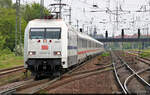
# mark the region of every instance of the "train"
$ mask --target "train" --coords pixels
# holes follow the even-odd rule
[[[67,24],[63,19],[34,19],[28,23],[25,29],[24,38],[24,65],[25,69],[29,70],[36,77],[42,76],[45,75],[51,75],[55,74],[72,67],[72,66],[77,65],[86,60],[86,59],[98,54],[104,51],[104,47],[103,43],[100,42],[91,37],[86,34],[76,30],[72,26]]]

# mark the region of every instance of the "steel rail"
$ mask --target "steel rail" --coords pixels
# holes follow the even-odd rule
[[[119,79],[119,76],[116,69],[116,67],[114,62],[114,60],[113,60],[113,70],[114,70],[115,76],[116,77],[117,81],[118,82],[124,94],[127,94],[127,91],[125,89],[123,85],[121,82],[121,80]],[[115,55],[113,55],[113,53],[111,52],[111,55],[113,57],[114,56],[115,57]],[[112,58],[113,59],[113,58]],[[122,66],[121,67],[122,67]]]
[[[142,58],[138,58],[136,59],[148,65],[150,65],[150,59]],[[148,62],[147,63],[147,61],[148,61]]]
[[[137,74],[126,62],[122,59],[121,58],[119,55],[119,59],[122,60],[122,61],[130,71],[133,71],[131,72],[137,76],[137,78],[138,78],[146,85],[149,87],[150,87],[150,84]],[[128,93],[129,93],[129,92],[128,91]]]
[[[108,66],[105,67],[105,68],[101,69],[103,68],[95,69],[97,70],[93,70],[86,72],[81,72],[77,74],[73,75],[75,74],[68,75],[70,76],[65,76],[65,74],[63,74],[63,75],[52,80],[46,83],[42,84],[38,86],[35,86],[25,90],[25,92],[28,92],[28,94],[32,94],[37,93],[37,92],[50,86],[50,84],[52,84],[63,78],[70,77],[74,77],[72,76],[77,77],[79,77],[73,80],[70,81],[72,81],[83,78],[88,77],[88,76],[98,74],[103,72],[112,70],[112,68],[105,69],[107,68],[106,67],[108,67],[112,66],[110,65]],[[15,94],[18,94],[23,93],[20,91],[17,93]],[[34,89],[32,91],[28,91],[31,89]]]
[[[25,92],[29,92],[25,94],[29,94],[33,94],[39,91],[48,87],[49,85],[50,87],[50,84],[54,83],[59,80],[60,80],[60,77],[58,77],[54,79],[49,81],[50,82],[46,82],[46,83],[35,86],[34,86],[30,88],[25,89]],[[20,93],[20,91],[17,92],[16,90],[15,93],[12,94],[23,94],[25,93],[22,93],[22,89]],[[34,89],[30,91],[27,90],[30,89]]]
[[[55,85],[49,88],[56,88],[56,87],[64,85],[68,83],[69,82],[70,82],[81,79],[94,75],[95,75],[106,72],[114,69],[110,68],[107,68],[109,69],[100,70],[92,72],[81,74],[73,76],[71,77],[74,77],[70,79],[66,78],[65,77],[65,82],[63,79],[64,82],[56,84],[53,84]],[[31,93],[29,94],[33,94],[35,93]],[[43,89],[42,87],[41,91]],[[49,84],[48,87],[50,86]],[[39,91],[35,92],[36,93]],[[60,81],[61,81],[61,80],[60,79]]]
[[[19,67],[21,68],[16,68],[8,70],[9,71],[4,71],[0,72],[0,76],[4,75],[18,71],[23,70],[25,68],[23,67]]]
[[[89,60],[85,62],[76,67],[68,72],[67,72],[60,76],[54,79],[49,81],[49,82],[42,84],[34,90],[31,92],[29,93],[36,93],[36,92],[49,86],[49,84],[51,84],[61,79],[62,76],[63,78],[63,75],[68,74],[66,73],[70,74],[75,70],[76,70],[84,65],[88,62],[91,60]],[[22,87],[26,84],[23,83],[23,84],[15,86],[15,87],[8,89],[5,90],[0,92],[0,95],[6,94],[7,95],[6,93],[11,94],[16,92],[18,88]],[[92,57],[91,61],[93,59]],[[109,70],[111,70],[110,68]],[[100,71],[100,70],[99,69],[99,71]],[[107,69],[107,71],[108,71],[108,70]],[[35,87],[35,86],[34,85],[34,87]]]
[[[139,78],[141,81],[142,79],[142,82],[146,85],[150,87],[150,84],[147,82],[141,77],[137,74],[138,73],[134,71],[123,59],[122,60],[120,56],[118,56],[119,60],[125,65],[123,66],[127,66],[125,67],[129,69],[127,70],[130,70],[133,74],[131,75],[136,75],[138,79]],[[126,84],[125,86],[126,82],[125,84],[126,80],[125,79],[124,85],[122,84],[120,80],[115,67],[115,63],[113,62],[114,69],[115,75],[119,84],[121,87],[124,93],[126,94],[130,93],[129,90],[128,91]],[[149,69],[150,69],[150,68],[149,67]],[[143,70],[142,69],[142,71],[143,71]]]
[[[112,64],[111,64],[98,68],[90,70],[82,71],[76,72],[68,75],[64,75],[63,77],[67,77],[76,75],[88,73],[96,71],[103,70],[104,69],[112,66]]]
[[[0,69],[0,72],[6,71],[19,68],[24,67],[23,65],[19,66],[18,66],[10,68],[4,69]]]
[[[150,63],[149,62],[146,62],[146,61],[150,61],[150,59],[149,58],[145,58],[145,57],[137,57],[137,60],[141,61],[141,62],[143,62],[147,64],[150,65]],[[127,52],[129,54],[138,56],[138,54],[136,53]],[[145,61],[145,60],[147,60]]]
[[[86,60],[85,61],[78,64],[77,67],[73,68],[73,69],[67,72],[68,74],[71,74],[74,71],[85,65],[87,63],[90,62],[92,60],[96,57],[87,59],[87,61]],[[97,57],[97,56],[96,56]]]
[[[34,80],[31,80],[33,79],[26,81],[18,85],[16,85],[12,88],[8,88],[2,91],[0,91],[0,95],[9,95],[13,94],[16,90],[17,88],[21,87],[30,82]]]
[[[147,69],[144,69],[140,71],[138,71],[138,72],[131,75],[125,79],[124,86],[127,92],[130,93],[130,92],[127,87],[127,84],[131,78],[137,74],[143,73],[144,72],[148,70],[150,70],[150,68],[145,68]]]
[[[116,70],[115,63],[113,63],[114,70],[116,78],[118,82],[121,87],[122,91],[123,89],[124,94],[127,94],[127,92],[124,87],[119,78],[118,74]]]

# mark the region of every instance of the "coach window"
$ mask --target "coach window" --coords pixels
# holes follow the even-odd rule
[[[89,41],[89,49],[91,47],[90,40]]]
[[[92,49],[92,40],[90,43],[91,46],[90,46]]]
[[[90,39],[90,49],[92,46],[92,44]]]
[[[93,49],[95,44],[93,41]]]
[[[81,38],[77,38],[79,39],[78,44],[79,42],[79,48],[83,47],[82,46]]]
[[[89,49],[91,46],[91,44],[89,39]]]
[[[82,47],[80,46],[81,44],[79,36],[78,38],[78,44],[80,49]]]
[[[95,48],[95,42],[93,42],[93,48]]]
[[[82,48],[84,48],[84,39],[82,39]]]
[[[83,48],[85,48],[85,39],[83,39]]]
[[[61,29],[59,28],[48,28],[50,29],[46,29],[46,34],[45,35],[47,39],[60,39],[61,37]]]
[[[82,39],[82,48],[84,48],[84,39]]]
[[[84,48],[86,48],[86,40],[84,38]]]
[[[93,49],[95,47],[95,43],[93,41]]]
[[[85,40],[85,48],[87,48],[87,40]]]

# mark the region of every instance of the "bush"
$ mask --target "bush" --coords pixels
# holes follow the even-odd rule
[[[11,52],[11,50],[7,48],[5,49],[0,51],[0,60],[4,60],[12,56],[15,56],[13,52]]]
[[[14,49],[14,51],[16,55],[23,56],[23,52],[24,48],[23,50],[23,44],[21,44],[21,48],[18,44]]]

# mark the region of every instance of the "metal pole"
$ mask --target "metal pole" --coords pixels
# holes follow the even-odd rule
[[[82,26],[83,29],[82,29],[84,33],[84,23]]]
[[[17,38],[18,34],[17,36],[18,30],[18,0],[16,0],[16,26],[15,39],[15,49],[17,46],[17,40],[18,36]]]
[[[70,6],[69,11],[69,23],[71,26],[72,21],[71,23],[71,12],[72,10]]]
[[[41,18],[43,18],[44,12],[44,0],[42,0],[40,1],[41,5],[40,3],[41,7],[41,13],[40,11],[41,14]]]
[[[117,29],[118,32],[118,22],[119,24],[118,17],[118,10],[119,12],[118,7],[118,3],[117,1],[116,13],[116,17]]]
[[[77,32],[79,29],[79,24],[78,26],[79,22],[77,19]]]
[[[59,19],[61,19],[61,1],[63,0],[60,0],[59,9],[60,14],[59,15]]]
[[[148,34],[149,28],[147,23],[147,25],[147,37],[148,39]]]
[[[20,42],[19,40],[20,44],[19,42],[20,50],[21,52],[21,47],[22,39],[21,34],[22,36],[21,29],[21,20],[20,7],[20,0],[19,1],[19,2],[18,6],[19,4],[18,9],[19,14],[18,12],[19,16],[19,28],[20,38]]]
[[[87,34],[89,34],[89,27],[87,25]]]

